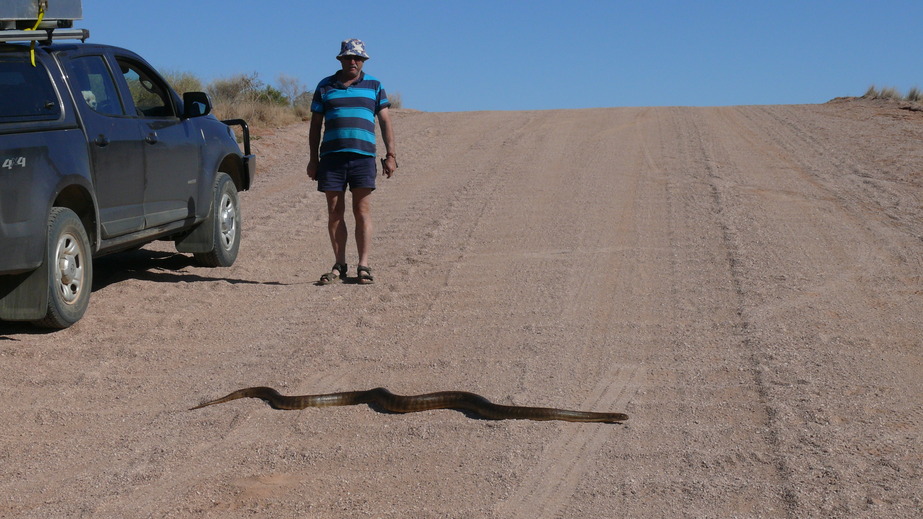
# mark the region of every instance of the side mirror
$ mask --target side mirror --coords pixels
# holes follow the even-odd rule
[[[184,92],[183,97],[184,111],[183,116],[185,119],[208,115],[212,109],[212,103],[207,93],[203,92]]]

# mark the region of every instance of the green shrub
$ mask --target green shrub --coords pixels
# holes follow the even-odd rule
[[[281,106],[287,107],[291,106],[291,100],[279,90],[269,85],[265,85],[256,92],[258,101],[265,102]]]

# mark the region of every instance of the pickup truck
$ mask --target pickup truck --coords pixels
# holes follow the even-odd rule
[[[236,260],[241,238],[241,217],[238,192],[249,189],[255,170],[255,158],[250,152],[248,127],[243,120],[221,121],[210,114],[212,106],[208,94],[191,91],[179,96],[155,69],[137,54],[118,47],[74,41],[62,43],[56,35],[86,40],[86,30],[19,30],[0,27],[0,320],[31,321],[43,327],[64,328],[76,323],[86,312],[92,290],[94,257],[136,248],[155,240],[172,240],[179,252],[191,253],[199,264],[210,267],[229,266]],[[240,150],[234,126],[240,126],[245,151]],[[38,46],[23,40],[40,40]]]

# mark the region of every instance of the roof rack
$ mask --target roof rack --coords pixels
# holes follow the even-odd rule
[[[49,44],[56,40],[69,39],[74,39],[84,41],[89,37],[89,30],[85,29],[50,29],[44,30],[40,29],[35,31],[27,30],[0,30],[0,42],[23,41],[37,41],[45,44]]]
[[[85,29],[39,29],[34,31],[30,30],[0,30],[0,42],[21,41],[37,41],[48,44],[55,40],[68,39],[75,39],[85,41],[89,36],[89,30]]]

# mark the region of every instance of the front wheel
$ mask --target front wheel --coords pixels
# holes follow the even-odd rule
[[[194,257],[200,265],[208,267],[227,267],[233,265],[238,254],[241,235],[241,215],[237,190],[231,178],[226,173],[218,173],[215,183],[211,220],[212,225],[211,252],[194,253]]]
[[[49,215],[46,258],[45,265],[49,279],[49,296],[46,317],[35,323],[40,326],[63,329],[72,325],[82,318],[88,306],[92,287],[93,270],[90,243],[82,222],[74,212],[66,208],[54,207]]]

